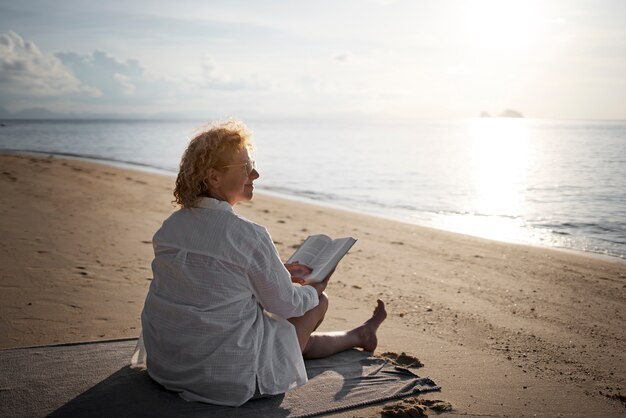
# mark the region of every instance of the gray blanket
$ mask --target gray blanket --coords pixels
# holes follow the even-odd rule
[[[38,417],[42,416],[61,417],[79,416],[98,417],[195,417],[220,416],[245,417],[249,416],[282,417],[309,416],[334,412],[440,389],[431,379],[419,377],[410,371],[393,365],[384,360],[356,350],[350,350],[325,359],[306,361],[309,383],[284,395],[250,401],[238,408],[220,406],[184,401],[149,378],[146,372],[130,369],[128,364],[137,339],[129,339],[88,343],[0,350],[0,417]]]

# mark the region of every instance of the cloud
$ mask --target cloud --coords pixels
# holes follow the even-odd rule
[[[201,108],[217,101],[239,103],[243,92],[259,92],[267,89],[253,74],[247,77],[239,76],[219,65],[208,55],[200,62],[193,77],[184,74],[172,79],[156,76],[144,67],[139,60],[120,58],[101,50],[86,54],[69,51],[50,53],[43,52],[32,42],[23,40],[20,35],[12,31],[0,36],[0,105],[13,110],[44,106],[58,112],[121,112],[126,114],[145,111],[165,111],[185,104],[189,107],[192,103]]]
[[[146,71],[137,59],[119,59],[104,51],[97,51],[87,54],[81,54],[74,52],[60,52],[52,53],[42,52],[32,41],[26,41],[17,33],[11,31],[0,35],[0,105],[13,109],[29,108],[42,105],[57,110],[83,111],[88,109],[94,111],[121,109],[139,110],[145,105],[154,107],[156,103],[161,103],[177,96],[179,91],[194,89],[184,87],[182,82],[154,77]]]
[[[97,88],[102,94],[98,101],[109,101],[132,96],[152,96],[156,89],[155,80],[148,76],[139,61],[132,59],[122,60],[102,51],[96,51],[90,54],[80,54],[73,52],[61,52],[54,54],[64,65],[71,69],[78,79],[83,83]]]
[[[90,96],[98,96],[101,92],[80,82],[70,70],[54,55],[42,53],[33,42],[24,40],[21,36],[13,31],[0,35],[0,91],[13,95],[46,97],[63,96],[69,94],[82,94]]]
[[[114,79],[118,81],[121,86],[123,90],[123,93],[127,95],[131,95],[135,93],[136,89],[136,87],[132,82],[128,76],[119,73],[115,73],[114,75]]]
[[[230,75],[226,74],[219,70],[217,65],[212,57],[208,56],[203,58],[202,67],[202,81],[200,82],[202,87],[212,90],[244,90],[260,88],[260,85],[250,80],[246,80],[241,78],[235,78]]]
[[[80,54],[73,52],[61,52],[54,54],[66,67],[70,68],[80,82],[98,89],[102,94],[97,99],[83,98],[84,101],[96,101],[100,104],[141,104],[184,95],[191,97],[204,94],[207,90],[228,92],[259,89],[258,83],[251,79],[237,78],[220,69],[212,58],[208,56],[202,60],[200,71],[200,78],[190,78],[183,76],[175,80],[155,76],[145,69],[139,61],[134,59],[120,59],[104,51],[96,51],[90,54]]]

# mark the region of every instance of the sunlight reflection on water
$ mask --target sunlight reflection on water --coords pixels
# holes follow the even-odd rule
[[[524,120],[516,119],[476,119],[471,121],[469,128],[470,147],[469,152],[471,176],[469,180],[473,183],[475,194],[472,211],[480,214],[499,216],[516,216],[524,212],[525,200],[525,191],[527,187],[527,177],[529,166],[529,132],[528,127]]]
[[[525,192],[528,186],[528,173],[530,166],[531,144],[529,140],[529,130],[528,123],[525,119],[494,118],[470,119],[468,126],[468,145],[467,156],[469,160],[469,171],[467,181],[472,189],[472,199],[468,201],[462,214],[442,214],[435,222],[444,228],[475,235],[501,240],[528,241],[532,233],[521,216],[529,211]]]

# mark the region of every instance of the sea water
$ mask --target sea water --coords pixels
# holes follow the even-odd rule
[[[626,258],[626,121],[569,121],[493,118],[440,121],[316,120],[251,120],[246,123],[254,131],[255,157],[261,176],[255,183],[259,190],[388,217],[403,221],[510,242],[520,242],[567,248]],[[65,120],[23,121],[1,121],[6,126],[0,127],[0,149],[71,155],[165,170],[174,174],[188,140],[202,121],[108,120]]]

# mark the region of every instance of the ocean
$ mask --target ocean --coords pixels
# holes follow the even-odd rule
[[[255,183],[257,190],[413,223],[502,241],[525,243],[590,252],[626,259],[626,121],[572,121],[494,118],[477,118],[461,120],[431,121],[324,120],[312,121],[248,120],[247,125],[254,131],[255,157],[261,177]],[[4,120],[0,129],[0,150],[23,151],[68,155],[130,165],[142,169],[155,169],[175,174],[182,153],[190,137],[204,121],[106,120]]]

